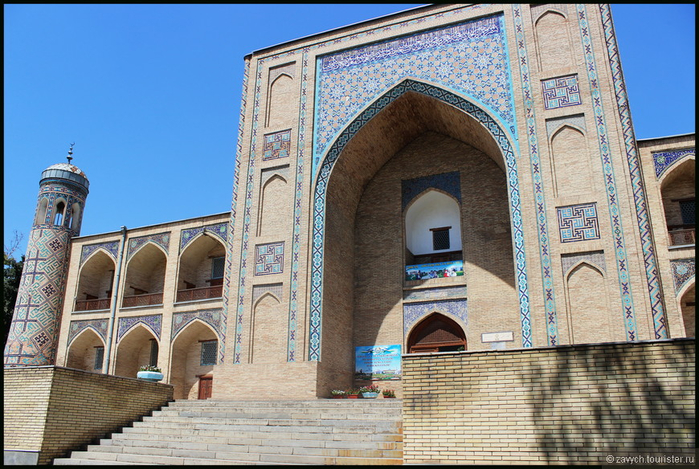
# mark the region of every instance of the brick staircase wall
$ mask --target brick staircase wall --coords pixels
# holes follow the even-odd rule
[[[169,385],[54,366],[4,368],[4,460],[6,464],[50,464],[53,458],[66,454],[70,450],[121,428],[173,400],[173,387]]]
[[[695,339],[673,339],[649,342],[562,346],[548,348],[479,352],[463,352],[407,355],[403,357],[403,376],[404,460],[406,464],[601,464],[627,462],[662,462],[662,457],[673,456],[685,464],[693,463],[695,442]]]

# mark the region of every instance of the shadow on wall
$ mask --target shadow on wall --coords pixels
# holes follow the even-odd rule
[[[522,380],[531,382],[530,398],[535,420],[538,445],[548,462],[558,464],[587,462],[608,463],[607,457],[648,457],[659,458],[671,456],[694,456],[695,440],[695,418],[694,411],[695,389],[693,341],[686,347],[655,347],[647,353],[635,354],[634,347],[580,348],[575,355],[565,351],[557,352],[552,368],[544,368],[540,362],[532,362],[522,374]]]

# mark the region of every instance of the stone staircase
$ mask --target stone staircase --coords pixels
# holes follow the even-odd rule
[[[402,464],[402,399],[319,399],[306,401],[246,401],[178,400],[118,433],[112,434],[110,439],[101,439],[99,445],[89,445],[86,451],[73,451],[69,458],[56,458],[54,465],[130,465],[134,464],[153,465],[253,465],[257,464],[340,465],[379,465]]]

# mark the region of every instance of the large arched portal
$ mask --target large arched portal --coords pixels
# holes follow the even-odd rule
[[[309,359],[319,360],[321,343],[333,343],[332,350],[324,347],[321,365],[328,370],[352,370],[355,346],[403,344],[403,300],[412,293],[405,283],[406,248],[405,237],[405,209],[414,197],[431,188],[444,191],[459,202],[461,246],[453,246],[452,251],[463,251],[464,275],[455,281],[461,287],[467,287],[469,306],[467,340],[478,348],[481,333],[507,330],[522,338],[523,345],[530,346],[530,331],[516,167],[510,142],[506,134],[486,113],[462,98],[426,84],[407,80],[375,102],[377,108],[370,118],[359,117],[336,141],[321,165],[316,187],[314,214],[313,281]]]
[[[459,326],[457,322],[439,313],[432,313],[415,326],[408,337],[407,344],[407,349],[408,353],[440,352],[466,350],[467,346],[467,341],[463,329]]]

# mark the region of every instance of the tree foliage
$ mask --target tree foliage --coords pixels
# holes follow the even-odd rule
[[[23,237],[15,232],[14,238],[9,247],[4,244],[4,260],[3,283],[3,315],[2,320],[3,348],[6,343],[9,332],[21,278],[25,258],[24,254],[19,261],[12,257]]]

